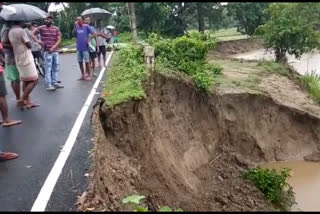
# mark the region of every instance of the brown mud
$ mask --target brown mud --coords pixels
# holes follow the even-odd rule
[[[78,201],[78,209],[82,211],[122,211],[126,209],[120,201],[128,195],[139,194],[147,197],[146,203],[152,211],[163,205],[188,211],[272,211],[276,209],[266,201],[261,192],[250,182],[243,179],[243,172],[250,167],[273,161],[308,160],[317,161],[320,150],[320,116],[316,112],[320,112],[320,107],[308,102],[310,109],[300,103],[294,103],[291,97],[279,96],[288,89],[263,82],[259,85],[268,85],[266,94],[239,91],[215,90],[206,95],[197,92],[190,81],[173,75],[156,73],[153,88],[146,87],[147,98],[140,101],[130,101],[110,108],[104,104],[104,99],[100,100],[93,113],[92,121],[96,132],[92,171],[90,175],[90,185],[88,189]],[[308,101],[308,97],[297,88],[296,93],[303,99]],[[224,51],[223,44],[218,51],[221,56],[231,51]]]

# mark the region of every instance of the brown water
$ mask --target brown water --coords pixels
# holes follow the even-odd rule
[[[297,204],[291,209],[294,211],[300,211],[298,210],[307,211],[320,211],[320,163],[301,161],[292,161],[288,162],[276,162],[264,164],[261,167],[280,169],[280,168],[287,167],[292,169],[291,174],[292,175],[288,181],[291,186],[292,186],[295,193],[295,197]]]
[[[293,56],[292,55],[288,55],[288,63],[294,67],[297,71],[299,73],[303,75],[304,74],[308,71],[310,73],[313,69],[316,73],[320,74],[320,53],[318,52],[309,52],[311,53],[302,54],[301,59],[297,59]],[[248,52],[229,56],[232,58],[244,59],[253,60],[263,60],[261,59],[268,60],[274,60],[274,54],[270,51],[268,52],[263,49],[257,49],[259,50],[255,50]]]

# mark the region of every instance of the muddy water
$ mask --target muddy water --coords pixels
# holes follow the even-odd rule
[[[291,208],[294,211],[300,211],[298,210],[307,211],[320,211],[320,163],[309,162],[303,161],[291,161],[289,162],[277,162],[269,163],[262,165],[262,167],[279,169],[283,167],[287,167],[292,169],[291,174],[292,175],[288,181],[290,185],[292,185],[295,196],[296,201],[298,204]]]
[[[320,53],[318,52],[311,52],[303,55],[302,55],[301,59],[295,59],[295,57],[291,55],[288,55],[288,63],[294,67],[297,71],[299,73],[303,75],[304,74],[308,71],[310,72],[315,69],[316,73],[320,74]],[[270,51],[265,51],[265,49],[257,49],[259,50],[254,50],[249,52],[233,55],[229,57],[241,59],[256,60],[260,60],[264,59],[267,60],[274,60],[274,54]]]

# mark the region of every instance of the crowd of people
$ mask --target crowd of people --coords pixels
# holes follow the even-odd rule
[[[9,119],[8,112],[8,107],[6,98],[7,92],[5,81],[5,77],[10,83],[16,99],[16,105],[23,110],[41,106],[31,101],[31,94],[38,83],[39,78],[35,63],[35,59],[42,63],[45,73],[46,90],[53,91],[64,87],[59,80],[59,46],[61,42],[62,36],[59,28],[53,24],[53,16],[48,16],[45,20],[45,25],[38,26],[35,22],[29,23],[22,21],[14,21],[6,22],[2,29],[0,34],[1,38],[0,48],[0,52],[4,54],[4,68],[0,65],[0,109],[3,120],[0,123],[4,127],[14,126],[22,123],[22,121]],[[73,33],[76,38],[77,60],[79,64],[81,75],[80,80],[91,81],[95,75],[96,61],[97,59],[97,67],[103,67],[106,60],[106,43],[114,42],[111,40],[116,37],[116,31],[113,29],[107,29],[104,25],[103,20],[98,20],[96,28],[93,26],[89,17],[86,18],[78,17],[74,25]],[[10,160],[18,157],[18,154],[9,152],[3,152],[0,147],[0,160]],[[0,10],[4,4],[0,2]],[[23,93],[21,95],[21,84]]]

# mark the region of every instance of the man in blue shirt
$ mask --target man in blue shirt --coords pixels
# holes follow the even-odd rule
[[[89,41],[95,37],[95,31],[88,25],[83,23],[82,17],[78,17],[76,22],[75,23],[74,27],[73,32],[76,38],[77,48],[77,56],[82,76],[81,76],[80,80],[92,80],[92,72],[90,68],[89,59],[90,61],[89,50]],[[86,68],[86,72],[84,71],[83,62],[85,62]],[[89,37],[90,33],[92,35]]]

